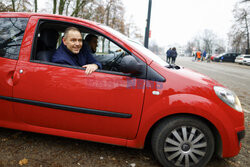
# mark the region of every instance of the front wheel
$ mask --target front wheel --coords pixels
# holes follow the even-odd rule
[[[160,123],[153,132],[152,137],[152,149],[156,157],[163,166],[170,167],[201,167],[206,165],[211,158],[214,152],[214,138],[212,133],[209,127],[204,123],[202,121],[192,117],[174,117],[176,118],[167,119]]]

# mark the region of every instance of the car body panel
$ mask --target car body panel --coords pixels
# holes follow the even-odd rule
[[[14,109],[19,118],[21,118],[25,123],[42,127],[87,133],[114,137],[127,138],[131,139],[135,137],[137,129],[133,128],[138,126],[142,109],[144,94],[144,89],[131,89],[128,84],[132,81],[145,84],[145,80],[130,78],[131,77],[96,72],[91,75],[86,75],[84,70],[37,63],[29,61],[30,57],[32,44],[27,42],[34,35],[35,26],[31,26],[25,35],[24,40],[25,46],[25,50],[29,50],[29,52],[20,52],[20,59],[16,67],[17,74],[15,79],[18,80],[18,84],[15,85],[13,89],[13,97],[19,100],[31,100],[33,103],[42,102],[58,105],[63,105],[67,107],[79,107],[88,110],[93,110],[116,113],[131,115],[131,118],[120,118],[114,117],[107,119],[107,116],[98,116],[94,114],[88,114],[57,110],[59,109],[52,109],[35,105],[32,106],[24,103],[14,103]],[[31,17],[29,21],[30,25],[37,24],[34,20],[38,21],[38,17]],[[128,124],[132,125],[129,127],[125,126]],[[21,69],[23,73],[18,73]],[[117,127],[111,131],[112,127]]]
[[[13,95],[13,80],[12,78],[14,74],[16,66],[17,60],[7,59],[9,58],[4,58],[0,57],[0,96],[5,97],[12,97]],[[13,113],[13,109],[12,102],[4,100],[3,98],[0,98],[0,104],[1,108],[0,113],[0,120],[5,121],[15,121],[15,117]]]
[[[243,57],[242,63],[246,65],[250,65],[250,55],[244,55],[244,59]]]
[[[248,61],[249,63],[250,59],[250,55],[244,54],[243,55],[237,56],[235,60],[236,63],[243,64],[247,64]]]
[[[224,53],[218,56],[213,58],[213,62],[214,61],[220,62],[218,61],[225,62],[235,62],[236,57],[240,55],[239,53]]]
[[[155,89],[148,88],[146,91],[145,101],[142,119],[137,137],[139,141],[146,137],[147,133],[154,124],[158,121],[167,117],[177,115],[184,114],[188,114],[192,115],[199,116],[206,119],[214,125],[217,129],[221,135],[223,146],[223,157],[230,157],[235,155],[239,153],[240,148],[234,126],[236,127],[244,128],[244,114],[239,112],[235,112],[235,110],[229,107],[218,98],[215,94],[213,90],[213,85],[215,84],[219,86],[223,86],[216,82],[217,81],[212,80],[205,76],[187,69],[175,70],[159,69],[166,78],[166,84],[163,84],[158,91],[160,91],[160,96],[155,96],[151,94]],[[158,66],[153,63],[151,65],[155,70]],[[132,145],[138,142],[132,141],[127,144]],[[235,149],[227,146],[233,145]],[[143,142],[138,145],[143,147]],[[228,140],[229,137],[234,140]],[[230,111],[231,115],[228,115]],[[153,112],[158,111],[160,112]]]
[[[165,67],[159,64],[151,58],[145,55],[131,43],[124,40],[93,22],[75,18],[55,15],[23,13],[1,13],[1,17],[28,17],[30,18],[24,35],[18,61],[0,58],[0,87],[0,96],[5,98],[0,98],[0,105],[6,112],[1,111],[0,126],[10,128],[49,134],[106,143],[138,148],[143,148],[146,137],[149,132],[158,122],[167,117],[182,114],[198,116],[207,120],[216,127],[220,135],[222,142],[222,157],[230,157],[238,154],[240,146],[237,136],[237,132],[245,129],[244,124],[244,114],[233,109],[220,100],[216,95],[212,86],[223,86],[212,79],[190,70],[181,68],[179,70]],[[72,23],[88,27],[95,31],[108,37],[140,59],[157,73],[165,79],[165,82],[154,81],[145,79],[132,78],[126,75],[118,75],[101,71],[96,71],[90,75],[86,75],[84,69],[74,68],[52,64],[47,64],[31,61],[32,47],[37,24],[39,19],[53,20]],[[87,111],[84,113],[75,111]]]

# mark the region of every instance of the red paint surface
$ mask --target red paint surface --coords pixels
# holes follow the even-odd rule
[[[202,75],[186,69],[174,70],[168,69],[157,64],[151,59],[147,57],[134,47],[98,26],[98,24],[89,21],[63,16],[51,15],[16,13],[1,13],[0,17],[28,17],[30,18],[25,32],[18,61],[0,57],[0,96],[4,96],[45,102],[65,105],[100,110],[131,114],[133,116],[127,119],[72,112],[36,106],[3,100],[0,100],[0,126],[10,128],[36,132],[94,141],[139,148],[144,146],[145,139],[150,129],[154,125],[160,120],[169,116],[181,114],[188,114],[202,117],[214,125],[220,134],[223,146],[223,157],[229,157],[237,155],[240,149],[237,137],[237,132],[244,129],[244,114],[231,108],[221,101],[216,95],[213,90],[213,85],[221,86],[220,84]],[[161,83],[150,81],[153,85],[161,85],[151,87],[145,85],[147,81],[142,79],[138,79],[134,80],[125,76],[96,72],[90,75],[86,75],[84,69],[76,69],[30,62],[31,51],[36,27],[39,18],[64,21],[77,24],[91,28],[107,36],[142,60],[166,79],[166,82]],[[128,89],[128,83],[140,84],[140,89]],[[153,95],[151,91],[160,91],[160,96]],[[18,72],[23,69],[23,73]]]

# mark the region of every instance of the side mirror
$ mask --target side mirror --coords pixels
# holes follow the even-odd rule
[[[120,66],[120,70],[124,73],[139,74],[143,72],[142,69],[143,71],[143,65],[137,62],[137,61],[133,56],[129,55],[125,56],[124,56],[121,61]]]

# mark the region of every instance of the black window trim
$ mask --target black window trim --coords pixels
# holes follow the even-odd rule
[[[109,37],[104,34],[99,32],[99,31],[93,29],[85,26],[83,25],[65,21],[60,21],[51,19],[47,19],[41,18],[43,19],[39,19],[35,29],[35,31],[32,44],[32,51],[30,57],[30,62],[42,64],[57,66],[70,68],[77,69],[85,70],[85,68],[74,66],[62,64],[55,63],[42,61],[33,59],[36,54],[37,38],[39,30],[40,25],[44,22],[48,22],[64,24],[63,23],[70,25],[73,25],[77,27],[83,27],[92,31],[99,35],[100,35],[111,41],[118,46],[127,52],[129,55],[134,56],[136,56],[119,44]],[[141,78],[133,75],[115,71],[111,71],[99,69],[97,69],[96,72],[118,75],[123,76],[133,77],[147,80],[147,76],[145,74],[145,77]],[[147,64],[143,61],[140,59],[145,66],[147,66]],[[146,67],[145,71],[147,69]]]

